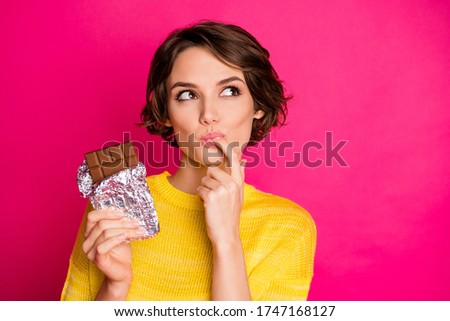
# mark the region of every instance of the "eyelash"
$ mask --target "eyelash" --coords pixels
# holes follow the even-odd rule
[[[188,92],[195,95],[197,97],[198,97],[196,93],[194,91],[190,90],[181,90],[176,94],[175,99],[175,100],[180,101],[186,101],[184,100],[180,100],[180,97],[183,93]],[[222,92],[227,89],[231,89],[237,94],[233,94],[230,96],[240,96],[241,94],[241,92],[239,88],[235,86],[226,86],[222,91]]]
[[[186,92],[189,92],[195,95],[196,97],[197,95],[194,91],[188,90],[181,90],[176,94],[175,99],[175,100],[179,101],[183,101],[185,100],[181,100],[179,99],[182,94]]]
[[[241,92],[239,88],[235,86],[229,86],[225,88],[223,88],[225,89],[221,91],[223,92],[223,91],[227,89],[231,89],[235,91],[236,95],[231,95],[233,96],[237,96],[241,95]]]

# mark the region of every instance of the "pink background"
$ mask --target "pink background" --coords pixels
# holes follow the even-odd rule
[[[85,152],[96,149],[109,140],[122,140],[123,132],[129,132],[133,141],[161,141],[135,126],[145,99],[146,78],[152,54],[158,45],[172,29],[206,18],[239,24],[255,35],[271,53],[273,64],[295,98],[290,105],[289,126],[274,133],[273,139],[279,142],[292,140],[295,146],[285,155],[288,160],[308,141],[324,142],[326,130],[333,132],[334,142],[349,140],[340,152],[350,167],[332,166],[285,168],[279,156],[277,169],[265,165],[247,170],[248,182],[263,190],[287,197],[299,203],[313,215],[318,231],[315,273],[309,299],[314,300],[450,300],[449,171],[448,163],[450,130],[450,14],[448,1],[295,1],[83,1],[1,1],[0,6],[0,71],[1,135],[4,146],[1,159],[2,197],[0,300],[58,300],[62,288],[70,254],[86,201],[80,198],[75,181],[75,174]],[[154,148],[145,152],[160,158],[161,150]],[[168,168],[148,168],[150,175]],[[317,151],[310,156],[323,158],[323,151]]]

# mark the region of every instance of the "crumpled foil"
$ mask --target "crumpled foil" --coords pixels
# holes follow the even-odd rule
[[[89,197],[91,203],[94,209],[111,208],[122,210],[129,218],[139,220],[140,226],[144,231],[144,235],[139,239],[145,239],[155,236],[159,231],[159,227],[158,218],[146,179],[146,172],[145,167],[140,161],[136,167],[122,170],[115,174],[99,182],[94,183],[90,174],[86,161],[84,160],[78,169],[77,180],[80,192],[83,197]]]

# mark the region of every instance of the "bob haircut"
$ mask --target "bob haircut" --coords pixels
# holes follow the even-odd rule
[[[204,21],[186,28],[174,30],[169,35],[156,51],[152,61],[148,77],[147,86],[146,104],[141,113],[141,126],[145,126],[150,133],[159,135],[166,140],[173,146],[178,146],[173,128],[164,125],[168,118],[168,93],[165,83],[170,75],[175,61],[179,54],[190,47],[202,47],[207,49],[220,60],[229,66],[241,68],[247,85],[254,101],[254,111],[261,110],[265,113],[262,119],[253,119],[252,130],[248,146],[254,145],[268,134],[272,127],[285,125],[287,113],[286,103],[292,98],[285,96],[283,85],[269,60],[269,52],[259,44],[253,36],[239,26],[211,21]]]

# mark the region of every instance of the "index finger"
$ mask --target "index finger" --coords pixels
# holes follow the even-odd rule
[[[238,143],[234,142],[228,143],[224,138],[220,137],[213,141],[218,145],[224,155],[227,164],[226,165],[231,170],[231,176],[237,179],[242,179],[241,159],[242,153]]]

